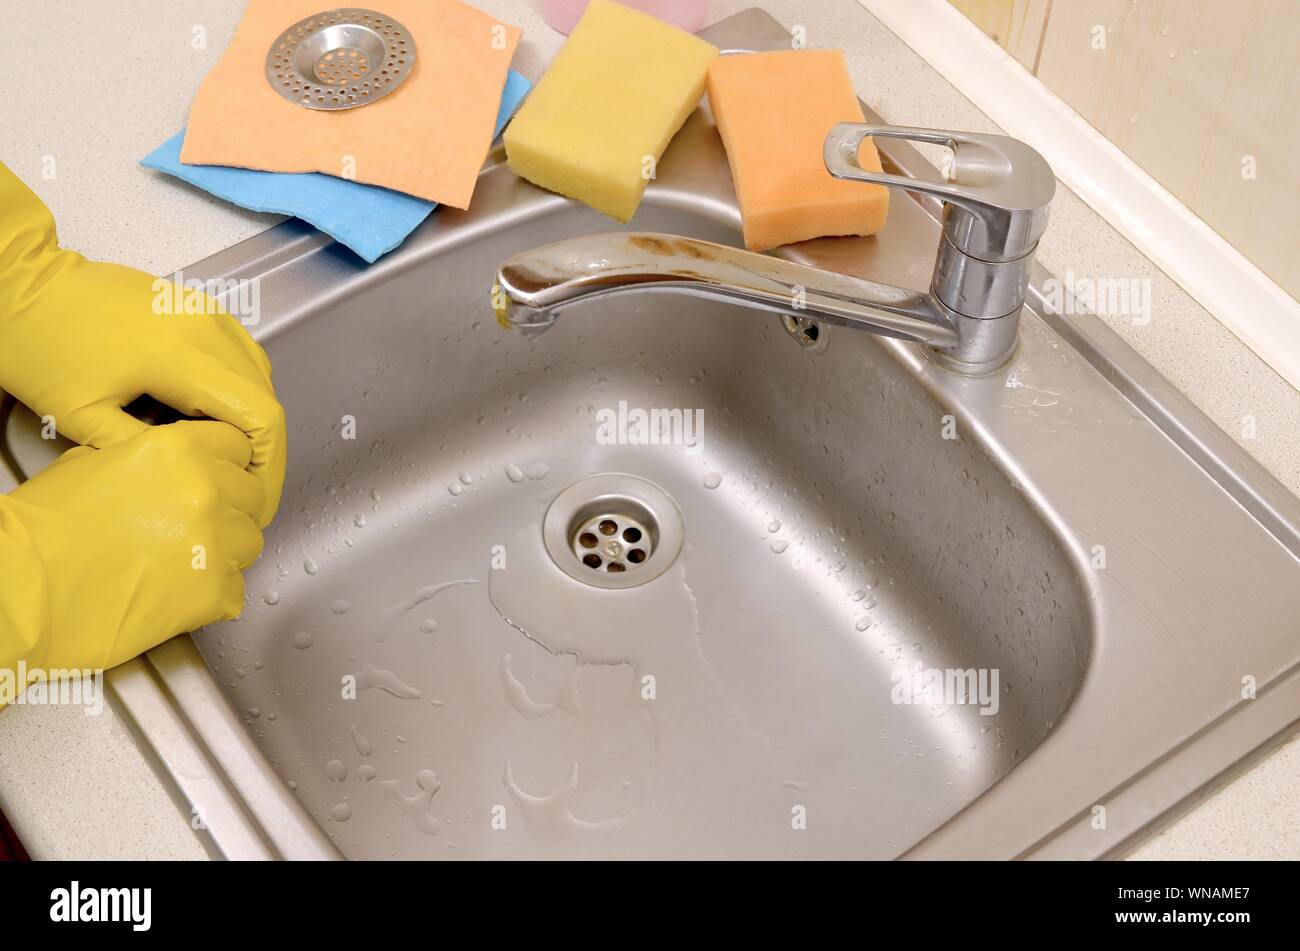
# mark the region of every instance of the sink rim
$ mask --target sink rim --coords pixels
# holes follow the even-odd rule
[[[1100,836],[1088,828],[1089,813],[1055,814],[1044,834],[1003,833],[993,844],[977,831],[1008,813],[992,804],[1034,797],[1024,790],[1026,769],[1079,713],[1081,700],[1098,690],[1096,656],[1089,656],[1080,690],[1062,721],[1020,765],[908,854],[914,857],[987,854],[1008,857],[1037,855],[1106,856],[1120,853],[1139,836],[1292,725],[1300,705],[1300,658],[1262,687],[1258,701],[1231,706],[1153,761],[1096,797],[1121,812],[1131,800],[1144,803]],[[1244,512],[1250,528],[1267,534],[1295,560],[1300,557],[1300,502],[1165,381],[1101,321],[1043,316],[1043,282],[1051,275],[1040,265],[1035,267],[1023,334],[1062,341],[1079,361],[1109,381],[1108,393],[1119,396],[1164,435],[1195,473],[1182,466],[1183,476],[1208,481]],[[165,741],[149,730],[147,706],[157,692],[188,719],[189,741],[206,749],[213,774],[243,802],[244,819],[259,827],[270,854],[338,856],[314,822],[267,768],[236,718],[209,717],[195,671],[211,679],[190,637],[179,638],[109,675],[109,683],[157,755],[158,767],[176,782]],[[358,281],[383,280],[397,270],[413,266],[477,225],[474,213],[445,212],[431,229],[363,275],[341,255],[327,253],[332,241],[290,221],[185,269],[204,278],[275,274],[281,280],[314,268],[348,277],[332,293],[342,294]],[[788,43],[787,33],[765,12],[750,9],[716,25],[705,35],[729,49],[774,48]],[[911,345],[879,340],[936,401],[960,411],[963,384],[925,362]],[[1111,636],[1104,613],[1115,595],[1083,564],[1076,566],[1088,590],[1093,630]],[[912,147],[890,142],[880,148],[900,171],[913,174],[930,167]],[[311,829],[288,835],[259,818],[270,800],[282,799],[279,824],[306,823]],[[219,853],[237,855],[249,840],[208,824]],[[284,309],[257,331],[264,337],[310,311]],[[542,214],[564,200],[547,195],[524,202],[517,215]],[[1059,518],[1054,498],[1028,499],[1047,519]],[[499,148],[489,159],[484,175],[507,175]],[[1000,434],[994,429],[974,434],[987,453]],[[678,196],[654,193],[648,200],[676,201]],[[232,769],[219,762],[227,755],[240,761]],[[241,821],[238,808],[227,817],[232,827]],[[190,789],[183,797],[193,801],[202,790]],[[1094,653],[1108,649],[1109,642],[1094,645]],[[733,208],[717,212],[738,219]],[[868,122],[879,119],[868,109]]]

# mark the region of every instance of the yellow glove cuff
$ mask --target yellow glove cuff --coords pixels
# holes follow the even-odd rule
[[[15,698],[6,695],[5,685],[12,682],[20,659],[30,666],[41,666],[50,641],[52,621],[52,606],[43,564],[32,539],[20,518],[21,503],[6,496],[0,496],[0,671],[8,671],[9,677],[0,674],[0,708]]]

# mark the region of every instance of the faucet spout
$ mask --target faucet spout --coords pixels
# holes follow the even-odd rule
[[[544,246],[516,256],[500,266],[492,301],[500,323],[535,333],[550,328],[559,313],[574,304],[630,292],[678,293],[723,301],[756,310],[809,319],[924,344],[946,367],[965,374],[984,374],[1002,367],[1016,351],[1019,318],[1025,299],[1036,246],[1045,229],[1056,182],[1049,165],[1028,145],[1006,136],[842,122],[831,129],[824,142],[823,160],[830,176],[939,196],[945,203],[942,234],[929,289],[923,293],[824,270],[761,254],[678,236],[640,232],[597,235]],[[862,169],[858,154],[862,141],[871,136],[919,141],[947,146],[953,153],[954,179],[942,182]]]
[[[942,350],[958,347],[960,334],[951,314],[931,295],[824,270],[765,255],[700,240],[664,234],[634,232],[596,235],[549,244],[513,257],[500,266],[492,304],[501,323],[527,332],[539,333],[553,325],[559,313],[576,304],[628,293],[677,293],[727,302],[760,311],[807,318],[925,344]]]

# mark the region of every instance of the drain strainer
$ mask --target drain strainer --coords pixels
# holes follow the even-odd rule
[[[359,107],[382,98],[400,86],[414,69],[417,57],[415,41],[401,23],[383,14],[361,8],[344,8],[318,13],[289,27],[276,39],[267,56],[266,69],[269,82],[278,93],[295,104],[314,110],[344,110]]]
[[[600,588],[623,589],[643,584],[659,576],[673,563],[680,551],[684,533],[682,516],[671,498],[659,485],[634,475],[605,474],[584,479],[561,492],[548,508],[543,525],[543,540],[552,559],[569,577]]]

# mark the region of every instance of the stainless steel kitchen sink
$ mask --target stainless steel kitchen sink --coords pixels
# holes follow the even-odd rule
[[[552,240],[615,229],[606,218],[515,179],[497,151],[486,164],[470,212],[441,209],[402,249],[369,268],[319,234],[289,222],[192,267],[186,276],[261,280],[262,339],[290,422],[289,482],[240,619],[173,641],[110,675],[117,699],[214,854],[244,857],[1095,857],[1116,855],[1285,734],[1300,715],[1300,504],[1094,318],[1045,316],[1038,270],[1014,361],[987,377],[960,377],[927,360],[914,345],[826,328],[788,330],[780,318],[695,299],[626,296],[531,340],[498,327],[488,302],[493,273],[504,258]],[[674,140],[633,226],[735,245],[739,223],[724,153],[705,107]],[[829,269],[923,289],[939,236],[933,206],[898,197],[878,238],[810,241],[785,253]],[[749,10],[705,34],[726,49],[782,48],[790,37],[764,13]],[[931,674],[985,688],[967,703],[929,703],[905,689]],[[917,175],[925,160],[904,142],[879,142],[890,168]],[[44,461],[15,415],[8,444],[30,473]],[[671,439],[647,445],[629,425],[657,409]]]

